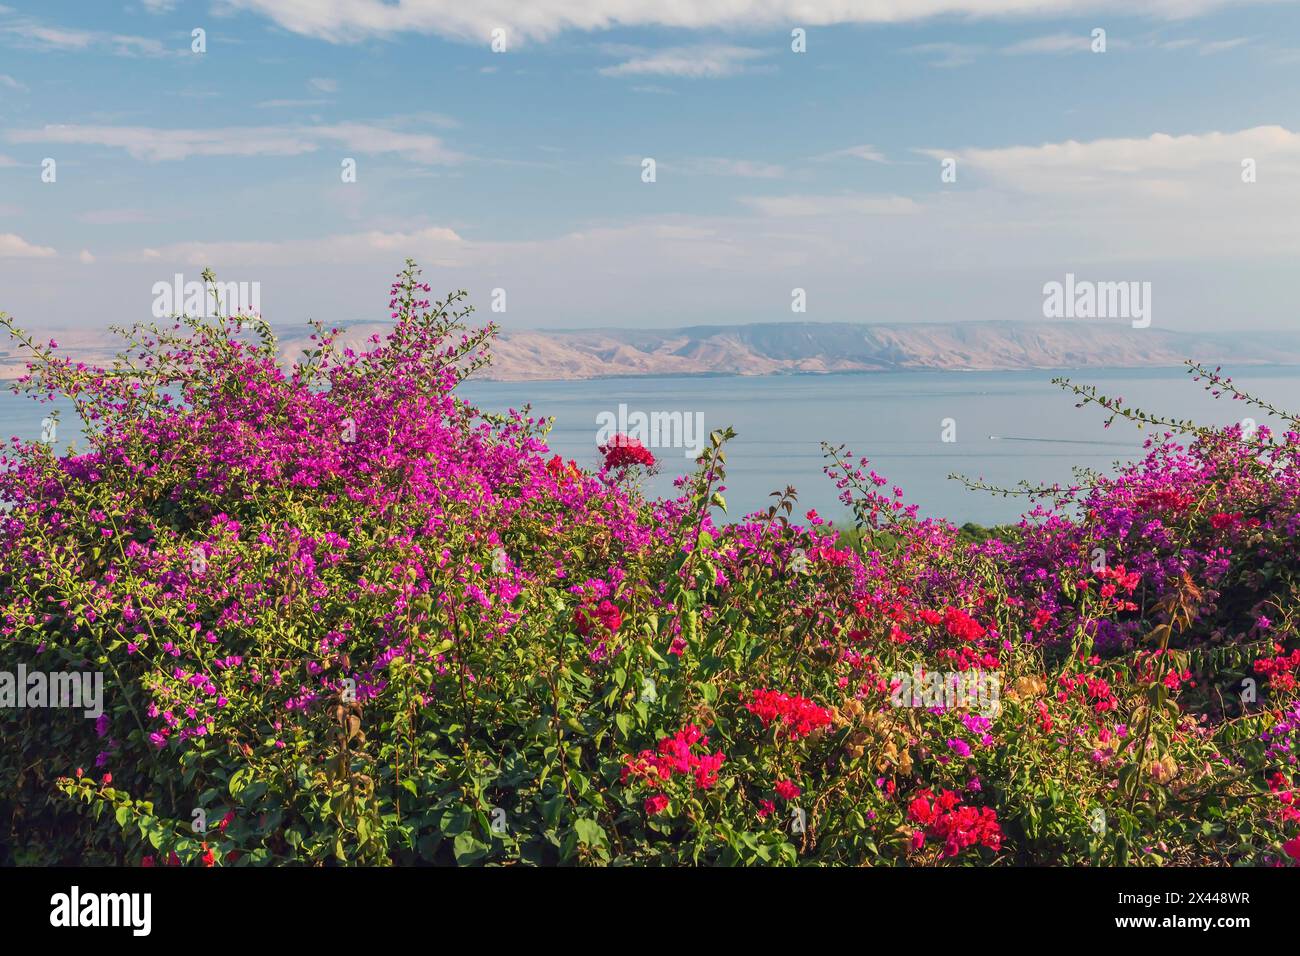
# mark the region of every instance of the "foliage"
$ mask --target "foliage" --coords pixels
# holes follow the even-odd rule
[[[393,333],[355,354],[322,327],[300,363],[285,369],[264,321],[192,319],[126,331],[130,347],[110,369],[87,368],[6,324],[34,354],[22,388],[41,400],[68,395],[86,424],[89,449],[58,456],[47,444],[13,442],[0,477],[0,588],[7,669],[103,672],[106,710],[97,721],[64,709],[0,709],[0,862],[169,865],[350,864],[1286,864],[1300,854],[1294,787],[1300,720],[1296,683],[1300,434],[1162,424],[1144,459],[1037,506],[1018,527],[989,532],[921,518],[864,460],[828,447],[828,469],[856,523],[846,537],[811,511],[797,521],[791,488],[762,513],[725,521],[726,431],[716,432],[674,500],[646,500],[636,479],[654,456],[614,441],[615,458],[593,473],[548,452],[544,419],[481,413],[456,396],[456,384],[487,360],[492,329],[466,331],[460,292],[434,305],[411,263],[392,288]],[[934,673],[979,678],[992,697],[915,702],[900,682]]]

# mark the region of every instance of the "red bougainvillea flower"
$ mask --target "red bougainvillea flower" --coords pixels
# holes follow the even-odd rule
[[[560,484],[573,479],[579,479],[583,476],[576,462],[571,459],[566,463],[562,456],[556,454],[546,462],[546,471]]]
[[[585,638],[591,636],[595,631],[611,635],[616,634],[621,626],[622,620],[621,614],[616,605],[607,599],[594,606],[579,607],[575,612],[575,627],[578,633]]]
[[[1298,836],[1283,844],[1283,850],[1290,858],[1300,863],[1300,836]]]
[[[830,711],[801,696],[789,695],[772,690],[754,690],[752,694],[752,700],[745,704],[746,709],[758,716],[766,729],[775,722],[781,725],[789,739],[794,740],[804,737],[818,729],[832,725],[832,717]]]
[[[1296,673],[1300,671],[1300,648],[1288,655],[1282,654],[1272,658],[1262,658],[1255,661],[1253,665],[1254,672],[1268,678],[1273,689],[1280,693],[1288,693],[1297,689],[1297,678]],[[1275,649],[1281,651],[1281,645],[1275,645]]]
[[[796,799],[802,792],[800,787],[792,781],[786,779],[782,779],[777,782],[774,789],[779,796],[788,801]]]
[[[669,806],[669,798],[663,794],[656,794],[647,798],[644,802],[644,807],[647,815],[654,816],[664,811]]]
[[[673,736],[660,739],[655,751],[643,750],[637,755],[625,755],[621,780],[625,784],[635,780],[641,780],[653,786],[659,786],[672,780],[675,775],[692,776],[695,787],[707,790],[716,784],[719,770],[726,759],[722,751],[708,753],[708,738],[695,725],[688,725]]]
[[[945,609],[943,620],[944,625],[949,634],[962,641],[973,642],[984,636],[986,629],[981,625],[967,612],[952,606]]]
[[[1002,835],[994,809],[961,806],[958,794],[944,789],[936,798],[930,790],[924,790],[909,804],[908,815],[911,820],[924,828],[913,833],[913,847],[920,850],[926,836],[943,841],[942,857],[953,857],[970,846],[981,845],[995,851],[1001,848]]]
[[[652,453],[638,440],[621,433],[614,435],[607,445],[597,446],[605,460],[605,468],[625,468],[634,465],[642,465],[648,468],[654,466],[656,461]]]

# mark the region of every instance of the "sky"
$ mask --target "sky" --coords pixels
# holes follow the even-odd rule
[[[479,313],[506,328],[661,327],[779,321],[928,322],[1003,319],[1043,322],[1044,284],[1066,280],[1149,283],[1151,326],[1183,330],[1297,329],[1296,259],[1300,249],[1300,5],[1222,0],[529,0],[138,0],[131,2],[0,2],[0,307],[27,328],[88,327],[150,319],[158,282],[193,281],[208,266],[224,281],[258,283],[260,309],[275,324],[386,319],[388,283],[409,255],[436,291],[466,288]]]

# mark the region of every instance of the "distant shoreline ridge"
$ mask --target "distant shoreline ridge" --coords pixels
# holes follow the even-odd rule
[[[557,330],[503,328],[492,346],[493,362],[475,377],[493,381],[566,381],[633,377],[811,375],[869,372],[934,371],[1063,371],[1096,368],[1173,368],[1190,358],[1210,365],[1300,367],[1300,331],[1188,332],[1094,320],[980,320],[964,322],[872,323],[826,322],[776,322],[655,329],[598,328]],[[122,347],[107,331],[57,330],[65,355],[103,365]],[[298,356],[311,344],[307,325],[274,326],[286,361]],[[345,327],[339,345],[364,350],[371,335],[387,330],[385,322],[364,322]],[[11,382],[26,371],[24,357],[8,342],[0,351],[0,379]]]

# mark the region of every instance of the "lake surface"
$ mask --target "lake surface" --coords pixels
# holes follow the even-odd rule
[[[769,492],[792,485],[798,488],[800,511],[812,507],[830,519],[846,515],[823,471],[822,440],[846,444],[855,455],[864,456],[926,514],[988,524],[1018,519],[1025,502],[968,490],[946,477],[953,471],[1008,487],[1023,478],[1036,483],[1070,482],[1072,465],[1108,471],[1115,461],[1139,456],[1145,434],[1122,420],[1103,430],[1104,417],[1096,408],[1074,409],[1074,396],[1050,383],[1053,374],[1065,374],[1149,411],[1208,423],[1227,424],[1253,413],[1245,404],[1214,399],[1180,369],[1090,370],[1070,372],[903,372],[755,377],[650,377],[531,383],[469,382],[461,386],[462,395],[488,412],[531,405],[534,414],[556,419],[548,440],[556,453],[593,467],[600,461],[596,447],[602,412],[616,417],[621,403],[629,412],[701,414],[704,431],[731,426],[738,432],[728,451],[727,501],[733,517],[767,506]],[[41,405],[3,391],[0,395],[0,433],[35,440],[50,409],[59,408],[58,445],[81,438],[69,403]],[[1300,410],[1300,368],[1251,368],[1235,377],[1238,384],[1285,409]],[[648,492],[670,495],[673,477],[691,470],[693,456],[680,447],[652,447],[662,471],[645,483]],[[943,442],[944,419],[952,419],[956,441]]]
[[[1070,482],[1074,464],[1108,472],[1115,461],[1137,457],[1147,433],[1121,420],[1103,429],[1105,417],[1097,408],[1076,409],[1074,395],[1050,383],[1056,374],[1093,385],[1149,412],[1223,425],[1253,413],[1245,404],[1212,397],[1182,369],[1088,371],[938,372],[920,371],[755,377],[662,377],[538,383],[465,383],[462,394],[486,410],[500,411],[532,403],[534,413],[556,417],[550,440],[554,451],[585,464],[596,464],[597,415],[617,412],[621,403],[631,411],[702,413],[705,431],[730,426],[738,433],[730,448],[727,501],[732,516],[767,506],[769,493],[791,484],[798,489],[800,508],[813,507],[829,519],[846,515],[824,473],[821,440],[844,444],[906,493],[906,500],[920,505],[922,514],[987,524],[1018,519],[1025,502],[972,491],[946,477],[954,471],[1007,487],[1023,479],[1039,483]],[[1284,409],[1300,410],[1300,368],[1250,368],[1234,380]],[[691,469],[691,460],[678,448],[654,448],[663,472],[648,483],[649,490],[666,494],[672,491],[672,477]],[[954,419],[956,442],[943,442],[943,419]],[[1253,414],[1260,425],[1269,419]]]

